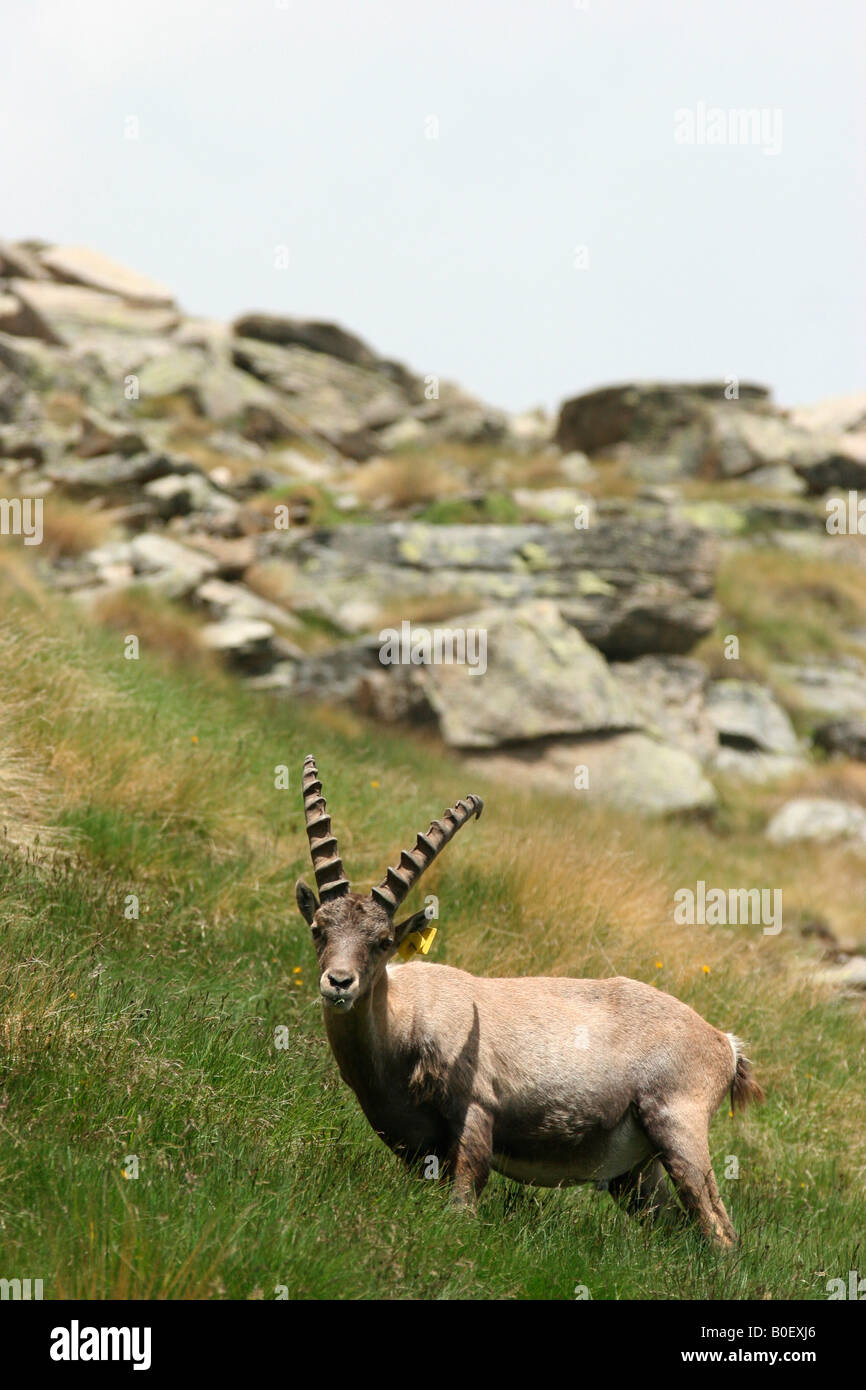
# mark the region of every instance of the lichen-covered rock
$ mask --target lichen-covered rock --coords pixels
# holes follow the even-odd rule
[[[297,602],[338,623],[340,610],[357,598],[360,584],[367,599],[392,605],[396,594],[409,603],[434,591],[439,598],[449,594],[465,605],[518,602],[538,598],[553,598],[569,622],[610,657],[628,658],[648,652],[686,653],[714,623],[717,611],[711,595],[717,550],[711,536],[657,508],[644,514],[598,513],[586,531],[557,524],[440,526],[399,522],[382,526],[342,527],[301,536],[274,536],[272,545],[292,566]]]
[[[642,725],[649,734],[665,744],[683,749],[703,763],[715,758],[718,748],[718,733],[706,709],[706,693],[709,682],[706,667],[700,662],[683,657],[647,655],[630,662],[617,662],[611,668],[618,681],[628,692],[640,716]]]
[[[769,839],[779,845],[801,841],[834,842],[850,842],[858,847],[866,848],[866,810],[854,803],[819,797],[800,797],[785,803],[770,821],[766,832]]]
[[[792,756],[798,754],[799,746],[795,731],[787,714],[769,690],[757,683],[733,679],[710,682],[707,693],[707,711],[709,719],[717,731],[721,742],[742,751],[754,750]]]
[[[507,781],[513,786],[600,801],[629,812],[652,816],[710,812],[716,803],[716,793],[697,760],[684,750],[661,743],[642,732],[625,732],[608,738],[579,741],[557,740],[474,756],[470,764],[485,775]]]
[[[443,663],[426,665],[421,670],[422,681],[445,741],[456,747],[471,748],[489,747],[558,734],[580,734],[633,728],[641,722],[633,705],[603,659],[574,628],[563,621],[554,603],[539,600],[510,610],[490,608],[435,626],[483,634],[485,667]]]
[[[769,399],[768,389],[753,384],[739,383],[739,401],[726,402],[726,384],[722,382],[698,383],[655,383],[649,382],[605,387],[567,400],[562,404],[555,434],[556,443],[564,451],[576,449],[593,455],[624,441],[659,447],[668,443],[683,429],[697,427],[701,431],[711,429],[710,405],[716,404],[730,405],[733,410],[765,405]]]

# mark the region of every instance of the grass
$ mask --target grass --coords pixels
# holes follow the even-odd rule
[[[3,815],[11,830],[0,855],[0,1200],[4,1277],[43,1277],[46,1297],[272,1298],[281,1286],[294,1298],[571,1298],[580,1283],[596,1298],[826,1298],[826,1280],[863,1265],[863,1009],[816,986],[804,968],[810,948],[788,931],[767,938],[754,928],[683,929],[672,924],[673,889],[695,882],[782,884],[787,909],[814,907],[855,926],[863,866],[849,851],[820,849],[802,862],[761,842],[754,828],[777,792],[731,793],[719,823],[650,825],[582,807],[474,784],[489,799],[486,814],[429,871],[424,888],[442,899],[436,958],[485,973],[632,974],[680,995],[714,1022],[747,1038],[769,1102],[734,1121],[721,1109],[710,1142],[724,1197],[743,1242],[734,1256],[719,1256],[686,1228],[645,1229],[594,1190],[539,1192],[493,1177],[475,1219],[451,1211],[437,1185],[409,1178],[369,1129],[329,1055],[316,999],[314,956],[292,894],[296,875],[309,872],[297,784],[302,755],[315,749],[346,864],[359,887],[369,885],[431,815],[468,789],[459,760],[430,741],[387,734],[347,715],[312,710],[247,692],[210,666],[175,660],[144,640],[139,661],[124,661],[120,637],[6,570],[0,577],[0,759],[15,796]],[[275,767],[290,767],[291,790],[275,788]],[[738,1159],[740,1178],[723,1177],[729,1155]]]

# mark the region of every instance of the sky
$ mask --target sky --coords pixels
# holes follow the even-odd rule
[[[169,285],[187,312],[226,319],[251,309],[339,321],[384,355],[450,380],[509,411],[545,406],[598,386],[636,379],[748,379],[768,384],[784,406],[866,389],[866,108],[866,7],[861,0],[534,0],[48,0],[5,0],[0,65],[0,237],[87,244]]]

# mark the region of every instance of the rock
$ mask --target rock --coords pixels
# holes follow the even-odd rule
[[[714,625],[717,609],[711,598],[716,549],[711,538],[687,523],[656,510],[644,515],[638,510],[627,515],[599,513],[587,531],[559,525],[442,525],[396,522],[381,526],[345,526],[306,535],[275,533],[270,545],[292,563],[298,607],[309,608],[334,622],[341,606],[357,599],[359,584],[369,602],[392,606],[395,593],[409,604],[433,591],[470,606],[552,597],[570,623],[610,657],[628,659],[647,652],[685,653]]]
[[[89,248],[77,246],[55,246],[42,252],[38,259],[57,279],[108,293],[139,304],[162,307],[173,306],[173,295],[165,287]]]
[[[815,439],[779,416],[731,407],[731,403],[725,403],[712,408],[712,437],[707,449],[712,455],[712,474],[723,477],[738,477],[754,470],[793,464],[796,459],[806,463],[815,459]]]
[[[84,395],[88,389],[92,375],[82,365],[70,360],[68,355],[56,347],[28,337],[17,338],[12,335],[0,332],[0,365],[23,382],[33,392],[67,391]]]
[[[585,454],[578,451],[574,451],[561,455],[558,466],[561,476],[569,483],[575,485],[587,484],[596,480],[598,476],[598,471]]]
[[[809,447],[804,449],[795,457],[791,459],[792,466],[805,482],[809,493],[814,495],[823,493],[830,489],[856,490],[866,486],[866,433],[852,433],[840,435],[809,435]]]
[[[593,455],[623,441],[663,445],[685,427],[706,428],[709,420],[708,407],[711,403],[728,404],[735,410],[767,404],[770,392],[764,387],[740,382],[738,403],[725,401],[725,382],[712,383],[633,383],[603,388],[565,401],[561,408],[555,434],[555,442],[564,452],[575,449]]]
[[[254,539],[249,536],[226,538],[196,532],[187,534],[185,538],[186,544],[203,552],[217,563],[216,573],[219,578],[229,581],[239,580],[256,561],[256,549]]]
[[[201,639],[206,648],[222,656],[232,665],[248,671],[261,671],[274,663],[272,643],[275,633],[271,624],[260,619],[231,617],[218,622],[207,624],[202,628]]]
[[[332,429],[320,424],[318,429],[324,439],[336,449],[344,457],[360,462],[364,462],[377,455],[380,447],[378,437],[369,429]]]
[[[360,423],[363,428],[376,431],[380,431],[401,422],[405,408],[402,395],[392,390],[383,390],[365,405],[360,412]]]
[[[67,363],[74,363],[79,371],[89,373],[87,396],[107,414],[114,415],[126,405],[125,389],[130,375],[140,378],[141,370],[160,358],[170,356],[174,350],[172,337],[114,331],[101,328],[83,328],[70,345],[64,356]],[[102,397],[101,403],[94,398],[97,391]],[[148,422],[149,426],[157,422]]]
[[[271,624],[275,628],[282,627],[297,630],[301,625],[294,615],[263,598],[241,584],[227,582],[219,578],[210,578],[200,585],[195,594],[195,601],[206,608],[212,618],[218,621],[230,618],[250,618]]]
[[[20,243],[0,242],[0,278],[8,279],[17,278],[40,280],[50,280],[51,276],[42,264],[38,255]]]
[[[436,624],[411,624],[411,642],[441,634],[461,634],[473,665],[443,662],[383,664],[379,657],[388,639],[368,637],[326,653],[301,659],[292,675],[292,693],[344,701],[386,718],[436,719],[444,741],[461,748],[484,748],[557,734],[584,734],[634,727],[639,721],[629,699],[597,652],[560,617],[554,604],[544,601],[525,604],[513,609],[488,609]],[[478,633],[486,648],[473,647],[469,633]]]
[[[582,506],[589,512],[594,510],[594,504],[590,504],[586,496],[571,488],[551,487],[539,489],[517,488],[512,490],[512,497],[521,510],[539,519],[549,518],[558,520],[569,519],[574,520],[578,507]]]
[[[407,416],[384,429],[378,434],[377,446],[380,451],[386,453],[420,444],[424,442],[428,434],[427,427],[415,417]]]
[[[185,474],[167,474],[146,484],[143,489],[145,496],[155,502],[158,515],[166,520],[176,516],[184,516],[194,512],[234,516],[238,510],[238,504],[198,472],[190,472]]]
[[[816,973],[816,977],[819,981],[842,991],[847,994],[855,995],[866,989],[866,956],[857,955],[845,962],[836,963],[827,966]]]
[[[746,752],[754,750],[791,756],[798,755],[799,746],[795,732],[788,716],[769,690],[753,682],[731,679],[710,682],[707,693],[707,715],[718,733],[721,743]]]
[[[33,313],[15,296],[4,292],[0,292],[0,331],[7,334],[29,337],[43,335],[43,326]]]
[[[129,455],[145,451],[146,445],[141,433],[125,422],[110,419],[94,409],[88,409],[83,414],[81,420],[81,434],[75,450],[80,457],[89,458],[107,454]]]
[[[216,561],[200,552],[180,544],[161,534],[145,532],[134,537],[130,543],[130,556],[135,574],[169,597],[185,597],[200,586],[207,578],[213,576],[217,568]]]
[[[58,283],[16,279],[9,282],[9,289],[33,318],[39,330],[35,335],[52,344],[69,345],[86,330],[97,329],[140,336],[170,331],[178,323],[178,314],[173,309],[129,304],[123,299],[86,288]]]
[[[743,482],[749,487],[779,494],[785,496],[798,496],[804,494],[807,490],[805,482],[787,462],[758,467],[744,478]]]
[[[293,664],[282,666],[274,682],[296,698],[317,701],[348,703],[360,707],[363,684],[369,674],[383,673],[384,669],[379,661],[380,642],[375,637],[366,637],[355,642],[318,654],[310,654]],[[389,670],[388,676],[393,678],[393,672]]]
[[[866,846],[866,812],[857,804],[826,798],[802,797],[786,802],[770,821],[766,832],[769,839],[779,845],[803,841],[827,843],[837,841],[850,841],[859,846]]]
[[[140,398],[145,401],[183,394],[194,397],[208,360],[203,352],[190,346],[175,349],[145,363],[138,373],[138,386]]]
[[[679,502],[676,506],[676,514],[686,521],[717,536],[724,537],[736,536],[746,532],[749,524],[748,509],[739,504],[713,498]]]
[[[813,743],[829,754],[836,754],[859,761],[866,761],[866,718],[849,718],[829,721],[819,725],[813,730]]]
[[[67,460],[46,469],[49,479],[71,495],[91,496],[137,493],[154,480],[173,474],[200,474],[200,470],[193,463],[165,453],[145,451],[128,456],[119,454],[100,455],[86,460]]]
[[[368,445],[373,432],[363,416],[374,407],[380,414],[384,409],[384,397],[389,396],[396,417],[404,416],[408,408],[408,398],[378,373],[303,347],[284,347],[248,338],[236,338],[232,347],[232,361],[241,371],[270,388],[283,399],[295,422],[314,434],[331,438],[345,436],[348,443],[356,432]]]
[[[468,665],[430,664],[420,670],[421,679],[444,738],[452,746],[466,748],[494,747],[505,743],[559,734],[578,734],[634,727],[639,721],[634,707],[598,652],[562,619],[554,603],[540,600],[510,609],[489,608],[438,626],[486,634],[486,670],[472,670]],[[414,625],[413,636],[424,625]]]
[[[838,434],[866,429],[866,392],[859,392],[844,396],[827,399],[811,406],[799,407],[790,412],[791,421],[800,428],[821,433]]]
[[[802,665],[778,663],[774,668],[774,675],[790,689],[794,698],[807,709],[823,713],[843,716],[866,714],[866,675],[858,665],[845,666],[840,663],[831,665],[806,664]]]
[[[714,758],[718,749],[718,734],[706,710],[707,670],[701,663],[684,657],[646,655],[629,662],[616,662],[611,668],[619,684],[626,689],[638,713],[642,727],[661,743],[683,749],[701,762],[707,762]]]
[[[804,759],[798,756],[752,751],[746,751],[741,748],[724,745],[719,748],[713,761],[713,767],[716,772],[756,784],[761,784],[782,779],[802,771],[805,765]]]
[[[471,758],[469,765],[485,775],[508,781],[510,785],[583,797],[607,803],[627,811],[653,816],[707,812],[713,808],[716,799],[714,789],[695,758],[683,750],[667,746],[638,731],[600,740],[554,741]],[[579,790],[575,790],[575,779],[580,777]]]
[[[231,326],[236,337],[259,340],[280,346],[299,346],[359,366],[373,368],[378,366],[380,359],[362,340],[334,323],[297,319],[256,312],[240,316]]]

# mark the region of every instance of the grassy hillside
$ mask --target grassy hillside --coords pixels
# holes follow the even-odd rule
[[[282,1284],[292,1297],[571,1298],[580,1283],[596,1298],[826,1297],[826,1281],[861,1265],[866,1206],[861,1101],[865,1056],[862,1006],[828,995],[803,968],[808,946],[788,928],[774,938],[755,928],[684,928],[673,925],[673,890],[703,877],[710,883],[783,886],[786,920],[828,907],[847,924],[862,901],[862,861],[844,849],[822,849],[820,877],[812,859],[768,846],[755,831],[778,792],[727,791],[717,822],[654,826],[564,800],[560,806],[465,777],[457,757],[417,738],[389,736],[346,715],[322,714],[245,691],[205,662],[175,664],[157,648],[184,649],[178,618],[145,599],[128,598],[116,629],[97,627],[9,567],[0,576],[0,759],[5,837],[0,858],[0,1224],[5,1276],[43,1277],[46,1297],[272,1298]],[[432,866],[423,888],[441,896],[441,922],[433,957],[483,973],[629,974],[680,995],[713,1022],[746,1038],[769,1103],[734,1120],[723,1107],[710,1131],[714,1164],[742,1246],[730,1257],[707,1249],[690,1229],[645,1230],[596,1191],[535,1192],[494,1176],[474,1218],[452,1211],[437,1184],[410,1179],[368,1128],[329,1055],[320,1018],[314,956],[292,892],[296,875],[309,872],[298,788],[302,755],[315,750],[345,863],[357,885],[368,886],[442,807],[472,789],[488,799],[485,814]],[[124,659],[124,635],[141,636],[140,660]],[[275,767],[289,766],[290,790],[275,788]],[[738,1159],[739,1178],[725,1177],[727,1155]],[[289,1047],[275,1048],[277,1027],[288,1028]]]

